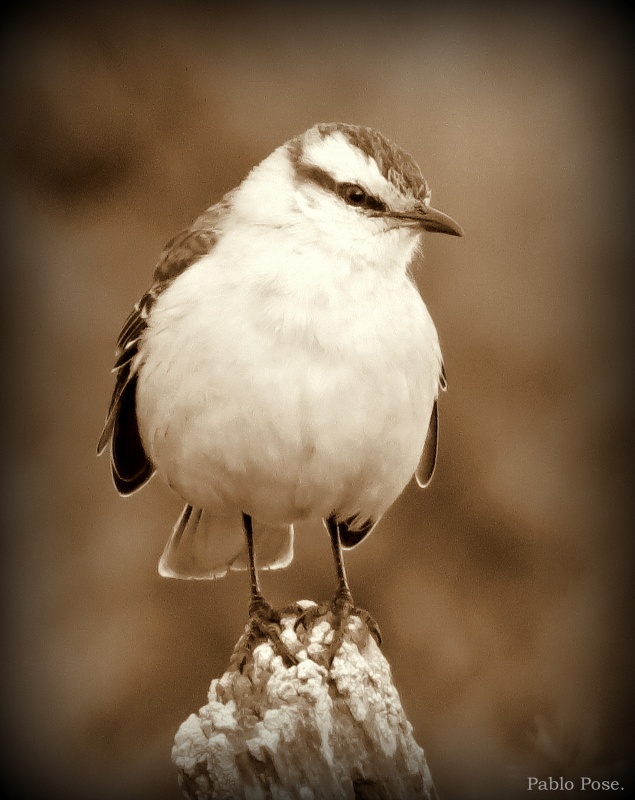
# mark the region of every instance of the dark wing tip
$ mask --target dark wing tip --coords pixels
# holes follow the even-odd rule
[[[435,398],[427,434],[422,454],[419,463],[415,472],[415,476],[418,484],[421,488],[426,488],[432,479],[435,468],[437,456],[438,434],[438,404]]]
[[[117,490],[124,495],[130,494],[143,486],[152,476],[154,469],[145,452],[138,428],[136,412],[136,398],[137,376],[135,375],[128,380],[119,397],[115,411],[112,435],[112,446],[111,455],[113,479]]]
[[[136,414],[136,391],[137,381],[136,368],[134,360],[139,351],[139,345],[146,329],[149,311],[163,287],[156,283],[139,301],[125,321],[117,342],[116,362],[113,370],[116,374],[116,380],[111,399],[105,424],[97,445],[97,455],[101,455],[111,442],[111,465],[114,483],[118,491],[124,495],[130,494],[147,482],[154,472],[153,466],[145,454],[139,433]]]
[[[154,474],[154,469],[150,462],[146,461],[134,475],[120,476],[115,469],[114,466],[112,471],[113,481],[118,492],[122,496],[128,496],[134,493],[148,482]]]
[[[343,548],[350,549],[354,547],[362,541],[369,534],[376,524],[376,520],[367,520],[360,525],[356,517],[354,516],[342,521],[338,522],[338,526],[340,539]],[[355,525],[355,530],[351,527]]]

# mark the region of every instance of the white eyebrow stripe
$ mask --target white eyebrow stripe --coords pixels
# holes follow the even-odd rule
[[[304,148],[303,157],[304,162],[322,169],[334,178],[336,182],[358,183],[373,194],[383,194],[390,183],[382,174],[375,160],[350,143],[345,135],[337,131],[327,136],[318,138],[306,144]]]

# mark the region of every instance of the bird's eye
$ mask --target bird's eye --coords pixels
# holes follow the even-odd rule
[[[365,206],[368,200],[368,195],[360,186],[356,184],[345,183],[338,186],[338,192],[347,204],[355,206]]]
[[[385,212],[387,208],[386,204],[378,198],[367,193],[359,184],[345,183],[337,184],[337,192],[342,199],[349,205],[377,212]]]

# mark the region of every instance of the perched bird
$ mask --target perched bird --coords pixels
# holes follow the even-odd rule
[[[446,383],[437,331],[408,270],[424,231],[462,236],[460,225],[430,205],[430,190],[413,158],[374,129],[338,123],[316,125],[276,149],[236,187],[169,242],[159,259],[152,285],[135,306],[117,339],[116,382],[98,453],[110,442],[113,482],[122,496],[138,490],[157,472],[186,502],[160,559],[159,571],[164,577],[215,579],[234,569],[249,569],[251,585],[250,616],[257,631],[270,633],[279,616],[262,598],[256,568],[282,568],[293,559],[293,523],[317,517],[326,521],[340,582],[332,606],[342,617],[355,611],[342,559],[342,548],[353,547],[366,537],[413,477],[425,488],[433,475],[437,444],[437,396]]]

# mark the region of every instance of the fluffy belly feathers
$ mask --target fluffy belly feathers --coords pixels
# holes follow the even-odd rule
[[[155,322],[141,352],[137,405],[143,442],[157,470],[178,493],[193,506],[214,509],[238,509],[267,524],[290,523],[311,516],[325,517],[335,511],[345,518],[356,514],[377,520],[399,494],[413,474],[422,450],[438,383],[440,354],[435,328],[415,288],[408,284],[391,305],[383,295],[381,303],[359,303],[345,309],[294,307],[295,325],[280,317],[254,293],[252,307],[244,295],[240,304],[224,303],[216,292],[214,302],[193,299],[181,314],[179,298],[169,298],[154,313]]]

